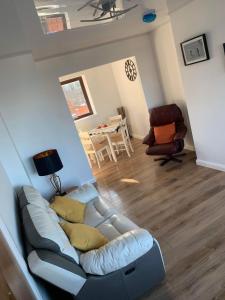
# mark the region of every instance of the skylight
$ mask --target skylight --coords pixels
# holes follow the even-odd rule
[[[106,20],[87,22],[87,20],[91,20],[98,17],[102,14],[101,7],[98,9],[94,8],[99,6],[99,0],[96,0],[90,3],[92,6],[88,5],[83,7],[88,1],[84,0],[34,0],[35,7],[41,23],[44,34],[50,34],[58,32],[75,28],[84,27],[98,24],[102,24],[116,20],[118,17],[111,19],[107,19],[110,17],[110,13],[105,15]],[[116,0],[116,6],[115,11],[119,10],[123,10],[123,0]]]

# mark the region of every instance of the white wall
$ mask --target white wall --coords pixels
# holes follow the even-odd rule
[[[125,109],[128,120],[128,124],[130,125],[132,136],[141,139],[145,137],[149,130],[149,116],[147,103],[144,94],[140,77],[139,70],[138,75],[135,81],[130,81],[127,77],[125,71],[125,63],[126,59],[112,63],[112,68],[119,92],[121,100],[122,105]],[[138,66],[135,57],[131,57],[136,66],[138,70]]]
[[[36,59],[43,59],[48,57],[61,55],[75,51],[81,50],[112,42],[113,41],[127,39],[125,38],[148,32],[169,18],[166,13],[167,8],[166,5],[166,0],[141,0],[141,5],[119,20],[102,25],[100,22],[96,22],[93,26],[78,28],[54,34],[47,38],[43,35],[38,17],[32,0],[13,0],[14,4],[17,8],[19,13],[20,19],[23,24],[24,31],[26,32],[28,39],[32,46],[33,54]],[[160,13],[155,22],[147,24],[142,21],[143,10],[152,8],[156,6],[162,13]],[[132,5],[126,1],[126,6]],[[85,0],[79,0],[82,4]],[[79,2],[75,0],[71,2]]]
[[[16,11],[13,0],[3,0],[1,4],[0,17],[0,32],[2,44],[0,51],[0,110],[1,114],[0,127],[1,138],[2,144],[0,152],[2,155],[3,165],[7,172],[14,187],[18,187],[22,184],[32,183],[36,187],[45,195],[51,194],[51,187],[46,177],[38,177],[32,161],[32,156],[38,152],[53,147],[59,150],[60,155],[64,165],[63,170],[59,172],[61,176],[64,186],[69,186],[83,183],[94,179],[90,169],[75,129],[74,128],[72,119],[65,103],[63,94],[60,87],[55,79],[52,82],[45,74],[41,74],[37,69],[30,50]]]
[[[56,148],[62,160],[64,167],[59,173],[65,187],[83,183],[93,179],[91,172],[77,134],[73,125],[73,121],[69,113],[60,85],[45,76],[37,71],[31,55],[27,54],[6,59],[0,60],[0,69],[5,71],[0,73],[0,110],[9,130],[20,157],[33,185],[45,195],[51,195],[51,186],[47,178],[38,176],[32,161],[32,156],[41,151],[51,148]],[[16,185],[20,184],[19,178]]]
[[[132,134],[134,137],[142,139],[147,133],[149,129],[149,117],[148,108],[142,85],[139,70],[138,72],[138,76],[136,80],[132,82],[127,78],[125,71],[125,62],[128,58],[115,62],[68,75],[60,77],[60,81],[63,81],[80,76],[83,76],[84,82],[90,99],[93,103],[96,113],[93,115],[75,122],[77,129],[82,131],[86,131],[91,129],[102,123],[107,122],[109,117],[117,114],[117,108],[121,106],[125,107]],[[138,66],[135,57],[131,58],[135,63],[138,70]]]
[[[112,71],[111,64],[100,66],[95,68],[89,69],[76,73],[61,77],[60,80],[61,81],[73,78],[80,76],[83,76],[84,83],[89,97],[90,101],[92,101],[95,109],[95,114],[86,118],[75,121],[76,126],[78,130],[82,131],[86,131],[90,130],[94,128],[98,125],[107,121],[109,117],[117,114],[117,107],[121,107],[121,101],[117,85]]]
[[[190,1],[195,1],[193,0],[167,0],[168,12],[171,13],[176,10],[181,8],[182,7],[188,4],[189,4]]]
[[[193,149],[193,141],[190,123],[188,114],[187,109],[186,101],[186,97],[184,93],[183,84],[178,61],[176,49],[172,29],[171,22],[167,22],[154,31],[150,33],[150,36],[155,52],[159,69],[162,87],[164,94],[166,104],[176,103],[181,109],[183,113],[185,121],[188,131],[185,140],[186,148]]]
[[[17,17],[12,1],[4,0],[0,14],[3,23],[0,31],[3,44],[0,53],[0,109],[1,113],[0,128],[0,134],[5,147],[1,146],[2,162],[14,188],[30,182],[45,195],[51,195],[51,187],[47,178],[38,176],[32,161],[32,156],[38,152],[51,148],[55,148],[59,151],[64,167],[59,173],[64,187],[80,184],[94,179],[68,109],[58,80],[60,76],[112,62],[130,56],[136,56],[141,74],[145,87],[144,92],[150,107],[163,103],[163,96],[161,92],[154,55],[151,46],[148,35],[141,36],[79,52],[77,52],[35,63]],[[10,218],[4,218],[6,227],[11,222]],[[17,257],[16,249],[13,254]],[[12,207],[12,213],[16,212]]]
[[[38,35],[41,31],[37,18],[28,8],[34,4],[28,0],[24,8],[20,6],[23,1],[2,0],[1,4],[0,17],[1,28],[0,33],[1,37],[0,62],[0,109],[1,113],[0,134],[5,147],[1,147],[0,152],[3,156],[3,164],[12,183],[13,187],[31,183],[45,195],[49,195],[51,192],[49,183],[46,177],[38,177],[32,161],[32,156],[40,151],[52,148],[58,149],[64,166],[63,170],[59,172],[64,187],[83,183],[94,179],[92,174],[64,98],[58,79],[62,75],[73,73],[85,69],[112,62],[130,56],[136,56],[144,87],[144,92],[149,106],[153,107],[164,102],[160,86],[155,59],[148,35],[141,36],[86,50],[34,63],[29,44],[24,35],[14,7],[15,3],[26,13],[26,17],[30,18],[30,26],[34,23],[38,26],[33,32],[33,36],[37,45],[42,37]],[[12,205],[3,219],[3,225],[9,226],[13,224],[11,218],[15,221],[15,210]],[[11,246],[18,261],[18,249]],[[16,236],[13,236],[14,243],[19,244]],[[5,182],[1,177],[1,181],[6,188]],[[6,239],[10,236],[5,232]],[[3,195],[2,199],[8,198]]]
[[[1,4],[0,17],[1,28],[0,33],[2,45],[0,51],[0,132],[1,140],[0,155],[1,159],[0,172],[0,184],[1,194],[0,205],[1,209],[0,216],[0,229],[22,271],[38,300],[42,299],[38,291],[37,287],[28,270],[22,255],[20,239],[17,222],[18,215],[14,195],[15,189],[25,184],[32,184],[36,187],[45,195],[49,195],[52,189],[46,177],[39,177],[34,168],[31,157],[39,151],[53,147],[58,149],[64,164],[64,169],[60,173],[64,186],[74,185],[94,179],[91,172],[68,110],[63,98],[62,90],[55,80],[51,83],[44,74],[40,74],[37,69],[22,30],[11,0],[3,0]],[[41,290],[42,295],[46,298],[45,291]]]
[[[0,128],[1,142],[0,153],[1,163],[5,170],[13,186],[17,187],[18,186],[27,185],[31,184],[29,178],[26,173],[22,160],[21,160],[10,134],[7,128],[7,126],[0,112]]]
[[[42,298],[39,292],[39,288],[36,284],[29,272],[25,261],[23,257],[23,253],[21,245],[20,233],[19,229],[17,209],[16,198],[14,190],[4,169],[0,162],[0,188],[1,192],[0,203],[0,231],[9,247],[14,255],[20,270],[33,292],[36,299],[41,300]],[[5,145],[1,143],[1,147]]]
[[[1,0],[0,21],[0,35],[1,39],[0,56],[1,57],[9,56],[16,53],[21,53],[25,52],[30,49],[23,33],[22,25],[21,25],[17,14],[15,9],[13,0]]]
[[[224,13],[225,9],[225,0],[195,0],[181,9],[174,12],[171,16],[173,30],[184,87],[190,120],[192,127],[193,136],[198,159],[198,163],[225,170],[225,140],[222,136],[225,129],[225,120],[224,116],[225,106],[225,60],[223,48],[223,44],[225,41],[224,31],[225,23]],[[211,60],[186,67],[184,65],[179,43],[183,41],[203,33],[207,33],[208,43]]]
[[[17,262],[38,300],[42,299],[39,293],[40,286],[37,287],[27,268],[27,264],[23,258],[17,222],[18,215],[16,206],[15,188],[25,184],[33,184],[44,194],[50,194],[50,185],[46,178],[40,178],[35,172],[31,157],[35,153],[46,148],[55,147],[59,150],[65,167],[65,171],[61,172],[62,180],[65,185],[77,184],[82,180],[93,178],[81,145],[73,127],[73,123],[63,99],[62,92],[54,80],[54,88],[49,88],[47,81],[43,74],[39,74],[34,63],[29,46],[25,38],[12,1],[10,0],[1,0],[0,21],[0,34],[1,38],[0,57],[0,131],[1,140],[0,155],[1,160],[0,169],[0,188],[1,192],[0,205],[0,229],[11,250]],[[46,299],[45,291],[41,288],[43,297]]]
[[[60,56],[36,62],[38,69],[49,78],[53,81],[57,81],[59,77],[76,72],[113,62],[129,57],[135,56],[139,70],[144,92],[148,107],[155,107],[164,103],[164,96],[160,84],[160,80],[157,67],[155,55],[148,34],[145,34],[137,37],[126,39],[108,44]]]

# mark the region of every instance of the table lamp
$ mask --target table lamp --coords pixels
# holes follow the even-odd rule
[[[33,156],[33,160],[39,176],[45,176],[50,175],[50,181],[53,186],[55,190],[57,195],[62,195],[66,194],[62,192],[60,176],[56,175],[56,172],[62,169],[63,165],[56,149],[50,149],[52,150],[47,150],[37,154]]]

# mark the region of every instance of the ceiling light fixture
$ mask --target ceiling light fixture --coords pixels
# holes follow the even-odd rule
[[[88,0],[84,5],[80,7],[77,11],[79,11],[89,6],[93,8],[94,10],[93,15],[94,19],[81,20],[81,22],[94,22],[103,21],[111,19],[118,19],[120,16],[125,14],[134,9],[138,6],[137,4],[123,10],[117,9],[117,0],[98,0],[96,3],[96,0]],[[99,14],[96,18],[97,13],[99,13]]]
[[[40,6],[36,6],[37,11],[46,10],[58,9],[64,7],[66,7],[66,5],[44,5]]]
[[[156,11],[155,9],[151,9],[144,13],[143,18],[143,22],[146,23],[150,23],[155,21],[157,17]]]

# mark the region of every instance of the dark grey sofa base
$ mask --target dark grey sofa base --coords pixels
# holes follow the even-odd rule
[[[165,271],[160,251],[156,242],[155,241],[152,249],[147,253],[138,259],[134,262],[123,268],[115,272],[102,276],[97,276],[89,275],[87,280],[83,287],[77,296],[74,296],[74,300],[129,300],[138,299],[149,291],[163,280],[165,276]]]

